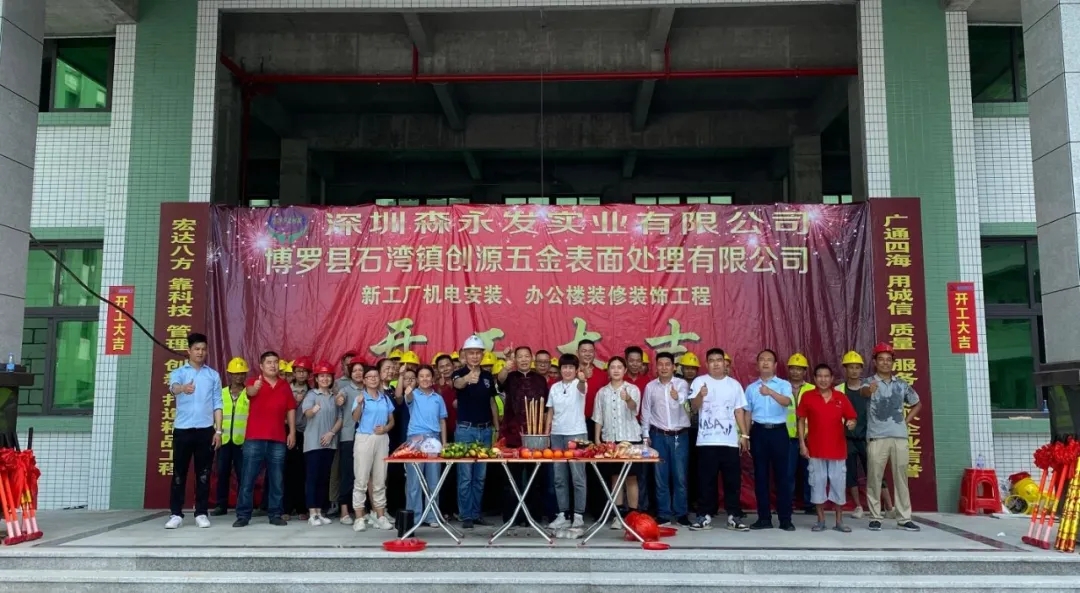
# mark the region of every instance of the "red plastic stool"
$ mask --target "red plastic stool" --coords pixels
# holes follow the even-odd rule
[[[981,512],[990,513],[998,513],[1002,511],[1002,505],[996,473],[993,469],[986,469],[966,468],[963,475],[959,499],[959,512],[968,515],[977,515]],[[979,492],[984,489],[984,493]]]

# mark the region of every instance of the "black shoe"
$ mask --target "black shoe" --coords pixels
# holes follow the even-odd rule
[[[671,526],[673,522],[670,518],[661,518],[657,519],[658,526],[664,527],[665,526]]]
[[[791,532],[796,531],[796,528],[792,523],[788,522],[786,523],[781,523],[780,525],[780,529],[787,532]]]
[[[759,520],[754,523],[750,525],[749,530],[756,530],[773,529],[773,524],[769,521],[763,520]]]
[[[492,524],[482,518],[476,518],[472,523],[477,526],[491,526]]]
[[[269,524],[275,526],[287,526],[288,522],[284,520],[284,519],[279,517],[269,519]]]
[[[227,514],[227,509],[220,507],[216,507],[210,511],[209,516],[223,516]]]
[[[472,529],[474,526],[474,521],[472,520],[463,520],[462,523],[462,528],[465,529]]]
[[[235,528],[239,528],[249,526],[249,519],[239,518],[231,525]]]
[[[686,515],[678,517],[677,524],[681,526],[688,527],[693,524]]]
[[[922,530],[918,525],[911,521],[906,521],[898,524],[898,528],[906,531],[913,532],[918,532]]]
[[[873,520],[869,522],[869,530],[872,531],[880,531],[881,529],[881,522],[876,520]]]

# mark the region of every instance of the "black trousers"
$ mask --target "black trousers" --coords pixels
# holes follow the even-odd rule
[[[303,452],[304,442],[304,432],[296,431],[296,443],[294,448],[286,451],[284,474],[283,497],[283,513],[293,515],[306,515],[308,511],[306,505],[306,460]],[[264,504],[269,499],[264,490],[263,500]]]
[[[698,505],[698,513],[713,516],[718,515],[719,497],[718,483],[722,478],[725,512],[731,517],[742,517],[742,511],[740,502],[741,486],[741,455],[738,447],[722,446],[696,447],[698,466],[697,476],[700,486]]]
[[[237,445],[233,443],[222,444],[216,455],[217,469],[217,486],[215,500],[215,507],[227,510],[229,505],[230,486],[234,473],[238,488],[242,475],[243,453],[242,445]]]
[[[751,429],[751,453],[753,457],[755,478],[755,494],[757,501],[758,521],[771,521],[770,486],[770,473],[776,496],[777,514],[782,525],[791,522],[792,517],[792,493],[790,485],[789,437],[786,424],[778,424],[767,427],[759,423],[753,423]]]
[[[188,469],[194,460],[195,478],[195,516],[208,514],[210,487],[210,474],[214,458],[213,439],[216,430],[212,427],[192,429],[174,429],[173,437],[174,457],[173,477],[170,490],[170,510],[172,515],[181,516],[185,501]]]

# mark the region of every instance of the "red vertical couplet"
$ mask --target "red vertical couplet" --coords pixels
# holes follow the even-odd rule
[[[132,314],[134,307],[134,300],[135,286],[109,286],[108,300],[118,308],[109,308],[108,317],[109,338],[106,347],[106,355],[131,355],[131,337],[132,321],[124,313]]]
[[[949,282],[947,288],[951,346],[953,354],[974,354],[979,352],[977,337],[977,323],[975,315],[975,288],[973,282]]]
[[[920,398],[922,409],[909,426],[909,463],[907,469],[913,509],[917,511],[937,511],[937,506],[932,415],[932,401],[927,328],[926,297],[920,200],[915,197],[870,200],[870,218],[876,329],[877,340],[893,344],[895,360],[894,372],[913,386]]]
[[[161,204],[154,334],[158,341],[167,345],[171,352],[155,345],[152,358],[146,475],[144,502],[145,508],[164,508],[168,506],[170,481],[173,474],[173,423],[176,413],[174,397],[169,390],[169,372],[185,364],[186,338],[191,331],[205,333],[206,299],[207,248],[210,226],[208,204],[175,202]]]

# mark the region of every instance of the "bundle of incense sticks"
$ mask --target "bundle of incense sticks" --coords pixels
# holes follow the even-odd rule
[[[545,398],[541,398],[532,400],[526,400],[526,434],[531,435],[542,435],[546,427],[544,419],[546,409],[545,404]]]

